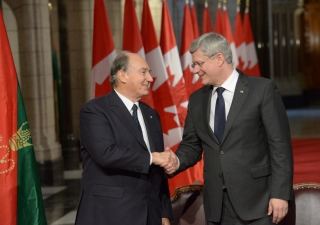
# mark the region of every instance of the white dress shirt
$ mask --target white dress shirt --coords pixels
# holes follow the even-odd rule
[[[221,85],[225,90],[222,94],[224,99],[225,105],[226,121],[231,106],[235,90],[236,85],[239,75],[239,73],[234,69],[232,73],[225,82]],[[210,119],[209,123],[212,130],[213,132],[214,130],[214,121],[216,102],[217,98],[217,94],[216,89],[219,87],[213,87],[212,95],[211,100]]]
[[[134,103],[130,100],[115,90],[116,93],[120,98],[125,105],[128,110],[132,116],[133,111],[132,108],[135,103],[137,106],[137,112],[138,118],[141,128],[143,136],[143,138],[150,154],[150,166],[152,162],[152,155],[151,153],[149,141],[147,132],[144,120],[139,106],[139,102],[136,102]]]

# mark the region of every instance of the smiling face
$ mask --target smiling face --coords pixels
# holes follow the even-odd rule
[[[200,78],[203,85],[212,85],[216,87],[218,87],[222,85],[228,78],[232,73],[233,71],[233,67],[232,63],[228,64],[224,56],[221,52],[217,52],[209,56],[206,56],[200,48],[193,52],[192,55],[192,59],[194,67],[194,69],[193,73],[197,74]]]
[[[219,57],[221,58],[222,53],[216,53],[211,56],[207,56],[200,50],[202,49],[197,49],[192,55],[192,60],[194,64],[194,69],[193,73],[198,74],[200,78],[203,85],[216,85],[219,80],[219,73],[220,69],[221,61]]]
[[[138,101],[143,97],[148,95],[149,93],[149,87],[151,82],[153,82],[153,79],[150,73],[151,72],[150,68],[147,63],[140,55],[132,53],[128,53],[129,59],[128,71],[127,72],[119,71],[119,80],[124,84],[122,89],[124,92],[126,97],[132,101],[134,102]]]

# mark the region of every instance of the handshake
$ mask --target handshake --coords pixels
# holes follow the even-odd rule
[[[163,167],[163,168],[167,174],[173,174],[178,168],[178,159],[174,152],[168,147],[166,147],[165,151],[161,152],[153,152],[152,155],[152,163],[159,166]]]

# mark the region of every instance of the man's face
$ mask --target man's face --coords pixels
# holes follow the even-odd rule
[[[192,54],[192,59],[194,67],[194,69],[193,73],[197,74],[200,78],[203,85],[213,85],[215,84],[219,74],[218,72],[219,70],[218,62],[216,59],[216,57],[218,53],[215,54],[210,57],[207,56],[199,49]]]
[[[151,72],[150,68],[145,60],[140,56],[136,54],[130,54],[129,57],[129,62],[128,71],[126,75],[127,77],[127,84],[126,86],[132,95],[134,99],[138,100],[145,96],[149,94],[149,87],[151,82],[153,82],[153,79],[150,73]]]

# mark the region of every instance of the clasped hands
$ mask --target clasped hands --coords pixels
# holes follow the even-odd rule
[[[158,165],[164,169],[167,174],[173,174],[178,168],[178,161],[177,157],[173,151],[168,147],[166,147],[166,149],[162,152],[153,152],[152,155],[152,162],[153,164]]]

